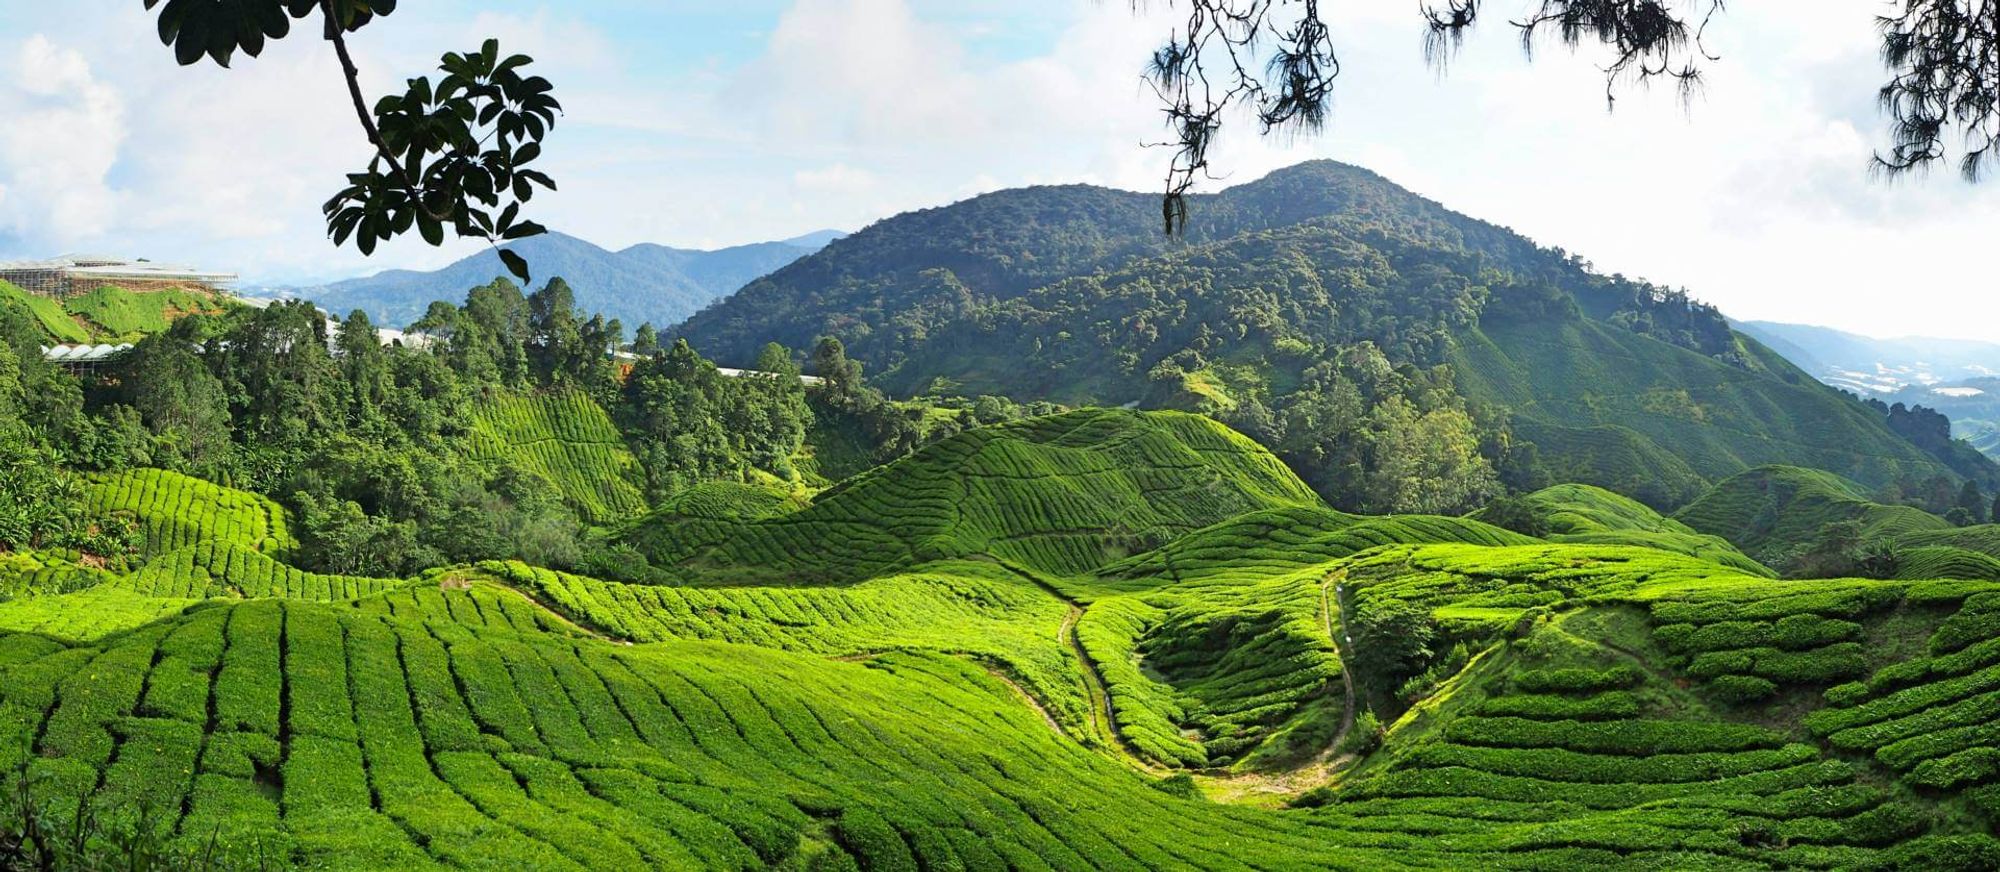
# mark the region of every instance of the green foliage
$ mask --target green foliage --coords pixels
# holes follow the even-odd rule
[[[137,469],[95,477],[87,491],[87,503],[91,510],[104,515],[125,514],[135,519],[144,538],[143,553],[151,557],[206,542],[240,546],[281,558],[298,548],[284,509],[270,499],[165,470]]]
[[[562,390],[532,395],[500,390],[472,403],[467,448],[473,459],[498,466],[510,466],[536,478],[541,487],[553,489],[589,523],[607,524],[636,515],[646,507],[638,486],[642,473],[622,436],[601,406],[580,390]]]
[[[1585,261],[1447,210],[1358,168],[1313,161],[1205,198],[1182,246],[1145,231],[1153,204],[1143,195],[1076,186],[1005,191],[884,221],[755,282],[677,328],[724,364],[745,365],[771,339],[799,347],[832,335],[890,391],[914,395],[942,379],[964,390],[1081,405],[1131,402],[1213,413],[1279,453],[1337,507],[1375,511],[1464,511],[1492,496],[1495,477],[1520,491],[1568,480],[1604,486],[1664,510],[1694,500],[1709,483],[1761,463],[1788,463],[1831,469],[1874,486],[1938,473],[2000,481],[2000,467],[1936,456],[1893,430],[1886,417],[1817,382],[1767,349],[1734,334],[1718,312],[1678,292],[1592,271]],[[1388,364],[1369,373],[1339,373],[1344,356],[1372,346]]]
[[[80,296],[64,301],[63,306],[69,313],[81,319],[93,328],[94,335],[106,339],[129,341],[166,331],[172,321],[190,314],[220,314],[226,304],[213,294],[178,290],[133,292],[114,286],[103,286]]]
[[[761,469],[787,479],[794,475],[790,460],[802,446],[813,416],[807,407],[799,372],[784,349],[775,346],[766,350],[759,373],[733,378],[723,376],[713,364],[697,355],[685,341],[677,341],[671,349],[639,363],[626,381],[621,409],[650,493],[656,501],[701,482]]]
[[[31,293],[9,282],[0,279],[0,308],[21,317],[35,328],[38,336],[55,342],[74,343],[88,342],[93,338],[91,333],[68,312],[59,301],[52,298]]]

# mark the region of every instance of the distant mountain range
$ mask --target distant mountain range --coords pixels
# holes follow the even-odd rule
[[[1826,383],[1887,403],[1930,407],[1953,419],[1953,436],[1968,440],[1990,456],[2000,458],[2000,343],[1918,337],[1879,339],[1818,326],[1753,321],[1735,323],[1736,329],[1755,338]]]
[[[573,288],[578,309],[620,319],[629,330],[646,321],[662,328],[681,322],[704,306],[756,278],[813,253],[844,233],[824,230],[785,240],[750,244],[709,251],[676,248],[655,244],[638,244],[615,252],[576,237],[553,233],[511,244],[530,263],[536,287],[550,277],[562,277]],[[508,274],[496,252],[490,249],[434,271],[393,270],[321,286],[277,289],[269,295],[309,299],[337,316],[361,308],[380,325],[401,327],[419,318],[433,300],[462,301],[468,290]]]
[[[1911,386],[1945,386],[1965,379],[2000,377],[2000,344],[1976,341],[1915,337],[1880,339],[1817,326],[1761,321],[1734,322],[1735,329],[1752,336],[1822,380],[1866,396],[1885,397]]]

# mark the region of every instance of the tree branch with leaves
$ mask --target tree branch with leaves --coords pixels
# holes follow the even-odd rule
[[[1146,78],[1163,101],[1173,149],[1162,203],[1164,228],[1170,235],[1186,229],[1186,193],[1209,174],[1211,149],[1230,111],[1249,111],[1267,135],[1278,130],[1318,132],[1329,118],[1333,81],[1342,70],[1318,0],[1169,0],[1189,13],[1147,63]],[[1964,178],[1974,182],[2000,155],[2000,0],[1900,0],[1895,14],[1877,17],[1889,79],[1878,95],[1890,123],[1891,147],[1874,155],[1874,168],[1890,176],[1923,169],[1955,157]],[[1707,31],[1725,12],[1725,0],[1519,0],[1524,8],[1509,22],[1529,55],[1550,39],[1574,51],[1595,45],[1607,54],[1602,66],[1608,107],[1625,87],[1670,81],[1686,101],[1702,87],[1704,66],[1720,58],[1706,46]],[[1418,7],[1425,27],[1423,51],[1441,71],[1497,0],[1427,0]]]
[[[480,239],[492,245],[545,233],[545,227],[520,216],[538,190],[555,190],[554,179],[531,166],[541,155],[543,139],[554,127],[561,109],[549,80],[526,72],[533,60],[525,55],[501,56],[498,41],[489,39],[476,51],[442,55],[439,78],[408,78],[404,92],[367,104],[347,36],[396,9],[397,0],[143,0],[147,10],[158,9],[158,34],[184,66],[208,59],[227,68],[237,51],[256,58],[270,41],[289,36],[293,20],[320,15],[322,36],[332,44],[360,126],[375,152],[364,170],[346,175],[347,185],[322,206],[330,238],[339,246],[352,239],[363,255],[371,255],[379,244],[414,230],[430,245],[442,245],[447,227],[457,237]],[[509,270],[526,283],[530,272],[524,259],[509,249],[498,251]]]

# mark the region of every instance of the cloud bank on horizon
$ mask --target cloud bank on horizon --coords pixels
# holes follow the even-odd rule
[[[1150,191],[1166,173],[1159,110],[1137,74],[1168,26],[1123,4],[1068,0],[761,0],[736,4],[439,1],[406,7],[355,37],[365,86],[377,94],[488,35],[534,56],[568,111],[543,162],[563,188],[536,201],[543,224],[615,248],[643,241],[702,248],[781,238],[825,227],[853,229],[895,213],[1022,184],[1086,182]],[[1890,184],[1869,178],[1866,161],[1885,133],[1872,98],[1881,80],[1870,0],[1818,0],[1808,16],[1800,3],[1732,6],[1710,35],[1720,56],[1698,101],[1685,112],[1670,89],[1628,93],[1607,113],[1593,55],[1544,50],[1531,66],[1498,20],[1474,37],[1442,77],[1424,64],[1415,5],[1373,4],[1331,12],[1344,67],[1328,132],[1316,139],[1262,140],[1246,118],[1224,137],[1212,190],[1306,158],[1330,157],[1364,165],[1449,206],[1589,257],[1602,269],[1687,288],[1738,317],[1819,323],[1876,335],[1906,333],[2000,339],[2000,301],[1954,252],[1979,251],[2000,233],[2000,185],[1966,186],[1948,173]],[[237,270],[255,282],[306,283],[398,267],[434,268],[474,249],[398,243],[369,260],[325,241],[317,207],[367,155],[326,44],[299,34],[230,69],[176,67],[139,2],[104,0],[85,15],[50,4],[0,10],[0,259],[96,249]]]

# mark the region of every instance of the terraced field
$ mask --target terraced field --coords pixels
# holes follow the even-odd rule
[[[144,536],[143,554],[156,556],[205,542],[232,543],[279,558],[291,552],[297,544],[288,528],[284,510],[270,499],[162,469],[136,469],[96,479],[89,489],[89,510],[102,514],[128,514],[136,520]]]
[[[1665,517],[1640,502],[1591,485],[1569,484],[1553,486],[1522,497],[1522,502],[1539,518],[1551,541],[1585,544],[1638,545],[1696,557],[1752,574],[1771,575],[1770,569],[1747,556],[1723,536],[1700,533],[1680,521]],[[1485,512],[1474,516],[1485,519]]]
[[[1991,868],[2000,861],[2000,759],[1991,754],[2000,701],[2000,583],[1984,581],[1786,581],[1709,559],[1717,550],[1533,539],[1466,518],[1348,516],[1316,505],[1270,456],[1202,420],[1173,414],[1077,413],[965,433],[800,506],[784,498],[727,487],[660,511],[661,540],[683,551],[680,585],[624,585],[509,562],[439,569],[405,582],[303,574],[230,534],[165,551],[125,576],[21,554],[0,562],[14,599],[0,603],[0,762],[26,769],[33,799],[56,821],[86,804],[111,821],[193,849],[213,843],[226,866],[792,869]],[[1594,493],[1568,495],[1599,510],[1558,536],[1631,531],[1706,541]],[[1064,499],[1102,485],[1106,504],[1074,509]]]
[[[1246,438],[1208,419],[1180,413],[1086,410],[980,428],[929,446],[916,454],[840,483],[803,510],[744,525],[689,525],[628,535],[628,541],[647,546],[652,562],[704,583],[847,583],[917,563],[980,554],[1055,575],[1077,575],[1235,515],[1259,509],[1317,504],[1317,497],[1280,462]]]
[[[601,525],[635,517],[647,509],[638,485],[643,477],[622,436],[602,407],[580,391],[527,394],[500,393],[474,403],[467,449],[477,459],[508,464],[542,478],[588,521]]]

